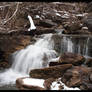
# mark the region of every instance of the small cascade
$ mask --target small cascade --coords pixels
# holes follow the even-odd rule
[[[40,68],[47,67],[48,63],[49,63],[48,61],[53,58],[55,58],[56,54],[56,53],[53,49],[53,45],[54,45],[53,41],[50,40],[52,39],[50,39],[52,35],[50,33],[49,35],[45,35],[44,38],[38,40],[34,45],[30,45],[24,49],[18,52],[19,53],[14,53],[13,56],[14,56],[14,60],[13,60],[14,62],[11,68],[16,71],[22,72],[25,73],[30,73],[28,72],[32,69],[35,69]]]
[[[61,42],[61,51],[62,53],[67,52],[73,52],[73,44],[71,38],[69,38],[65,36],[64,36]]]
[[[88,37],[83,37],[85,38],[79,37],[65,36],[63,36],[63,37],[60,44],[61,46],[61,52],[59,53],[70,52],[75,53],[88,57],[92,56],[91,55],[91,52],[90,54],[91,50],[91,45],[89,48],[89,44],[90,38]],[[89,51],[90,48],[90,53]]]
[[[46,34],[41,38],[39,38],[35,44],[27,46],[26,48],[16,52],[13,55],[13,60],[11,68],[2,73],[0,73],[0,87],[1,85],[10,84],[14,84],[16,79],[17,78],[21,77],[25,77],[26,76],[27,78],[31,69],[36,69],[41,68],[48,67],[48,64],[51,59],[56,58],[57,53],[55,52],[57,51],[53,50],[54,46],[54,44],[52,40],[51,41],[52,34]]]
[[[67,42],[67,52],[73,52],[73,44],[70,37],[69,39],[68,37]]]
[[[87,39],[85,51],[85,56],[88,56],[88,49],[89,39],[90,41],[89,36]]]

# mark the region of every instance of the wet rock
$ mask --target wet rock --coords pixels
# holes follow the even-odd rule
[[[0,37],[0,48],[2,52],[3,50],[4,55],[3,53],[4,60],[2,61],[8,61],[10,55],[16,51],[19,50],[23,49],[28,45],[30,44],[31,37],[29,36],[20,35],[16,36],[16,35],[11,36],[7,35],[3,35],[1,36]]]
[[[53,22],[51,21],[53,20],[46,19],[41,21],[40,20],[39,26],[48,27],[58,26],[57,25],[57,24]]]
[[[66,70],[72,67],[72,64],[64,64],[62,65],[53,66],[49,67],[40,69],[34,69],[30,71],[29,75],[33,78],[45,79],[52,78],[57,78],[61,77]]]
[[[41,86],[29,85],[24,83],[23,80],[24,79],[25,79],[25,77],[23,78],[18,78],[16,81],[16,87],[20,90],[45,90],[45,88],[39,87]]]
[[[67,34],[79,34],[80,33],[79,29],[80,31],[82,27],[78,21],[73,23],[72,22],[69,24],[64,25],[65,31],[62,33]]]
[[[89,67],[91,67],[92,65],[92,58],[89,58],[87,59],[85,64]]]
[[[90,75],[90,80],[92,83],[92,72]]]
[[[50,66],[62,65],[62,63],[56,62],[50,62],[49,65]]]
[[[84,88],[89,89],[90,87],[89,85],[91,84],[92,87],[91,81],[90,83],[89,76],[92,71],[92,69],[84,66],[75,66],[65,72],[64,75],[61,80],[63,81],[61,82],[64,82],[67,86],[72,87],[80,87],[80,89],[86,89]]]
[[[92,12],[92,2],[89,2],[87,5],[87,10],[85,10],[89,13]]]
[[[3,68],[9,68],[10,66],[11,65],[7,62],[2,61],[1,63],[0,61],[0,69]]]
[[[4,60],[4,55],[3,57],[4,53],[4,52],[0,50],[0,62]]]
[[[53,78],[49,78],[47,79],[46,79],[44,83],[44,88],[45,86],[46,90],[50,90],[51,89],[51,85],[54,80],[55,82],[55,79]]]
[[[92,32],[92,13],[91,13],[89,14],[88,14],[86,18],[83,19],[84,26],[87,26],[88,27],[88,31],[91,32]]]
[[[38,35],[50,33],[56,33],[55,29],[53,27],[51,28],[37,27],[37,30],[35,32],[36,35]]]
[[[60,62],[63,64],[69,64],[78,65],[82,64],[85,60],[86,59],[82,56],[81,55],[68,52],[66,53],[64,53],[60,56],[59,61]]]

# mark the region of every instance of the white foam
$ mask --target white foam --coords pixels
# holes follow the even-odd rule
[[[0,86],[11,84],[15,84],[16,79],[24,76],[29,77],[29,75],[20,73],[16,71],[14,71],[11,69],[7,70],[5,72],[1,73],[0,74]]]

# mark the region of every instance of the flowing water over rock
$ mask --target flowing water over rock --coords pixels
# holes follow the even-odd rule
[[[67,52],[79,53],[80,54],[88,57],[92,57],[92,56],[91,52],[92,54],[91,44],[92,38],[87,36],[75,36],[69,35],[71,36],[67,35],[49,34],[45,34],[41,36],[42,37],[38,39],[35,44],[30,45],[26,47],[26,48],[16,52],[13,55],[13,59],[11,68],[0,73],[0,86],[5,85],[11,84],[15,84],[15,80],[20,77],[26,77],[30,76],[28,75],[30,70],[32,69],[36,69],[41,68],[48,67],[48,64],[51,59],[55,58],[62,53]]]
[[[91,41],[92,43],[92,37],[91,36],[83,35],[85,36],[80,35],[82,36],[78,35],[53,35],[53,37],[51,38],[53,38],[55,43],[55,47],[54,47],[56,51],[60,54],[66,52],[70,52],[80,54],[86,57],[92,57],[92,52],[91,45],[92,47]],[[56,41],[55,37],[56,39],[57,37],[57,43]]]
[[[7,84],[14,84],[16,79],[17,78],[25,76],[30,76],[28,75],[30,70],[33,69],[41,68],[46,67],[47,67],[49,62],[52,58],[56,58],[57,53],[55,52],[57,51],[53,50],[54,44],[52,40],[51,41],[52,34],[46,34],[48,35],[43,35],[43,37],[38,40],[35,44],[31,45],[30,45],[24,49],[14,53],[13,56],[13,60],[12,64],[13,63],[10,69],[5,71],[6,72],[0,73],[0,86]]]

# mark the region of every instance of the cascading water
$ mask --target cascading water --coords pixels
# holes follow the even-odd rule
[[[45,34],[43,38],[41,38],[38,40],[37,41],[35,44],[31,45],[30,45],[24,49],[14,53],[13,56],[14,58],[13,63],[10,69],[9,69],[2,73],[0,73],[0,85],[10,84],[14,84],[16,79],[17,78],[26,76],[27,77],[29,73],[29,72],[31,69],[35,69],[40,68],[47,67],[50,60],[54,58],[56,58],[56,54],[57,54],[55,50],[53,50],[54,44],[52,40],[51,39],[52,34]]]
[[[53,50],[51,49],[53,49],[53,45],[54,45],[53,41],[50,40],[52,39],[50,39],[52,35],[53,34],[47,34],[49,35],[45,35],[43,39],[39,39],[34,45],[31,45],[26,48],[22,50],[17,53],[14,54],[14,62],[11,68],[15,71],[24,72],[22,73],[27,73],[28,74],[31,69],[33,69],[47,67],[48,63],[49,60],[53,58],[55,58],[56,54],[57,53]],[[45,60],[43,59],[46,58]]]
[[[64,36],[61,42],[61,52],[64,52],[62,53],[67,52],[73,52],[73,44],[71,40],[71,38],[69,38],[65,36]]]
[[[60,43],[61,47],[61,52],[60,53],[68,52],[77,53],[86,57],[92,57],[91,51],[92,53],[91,46],[91,42],[90,44],[91,38],[89,37],[81,37],[67,36],[63,36],[62,40],[61,41],[61,45]],[[89,51],[89,49],[90,49],[90,50]]]

